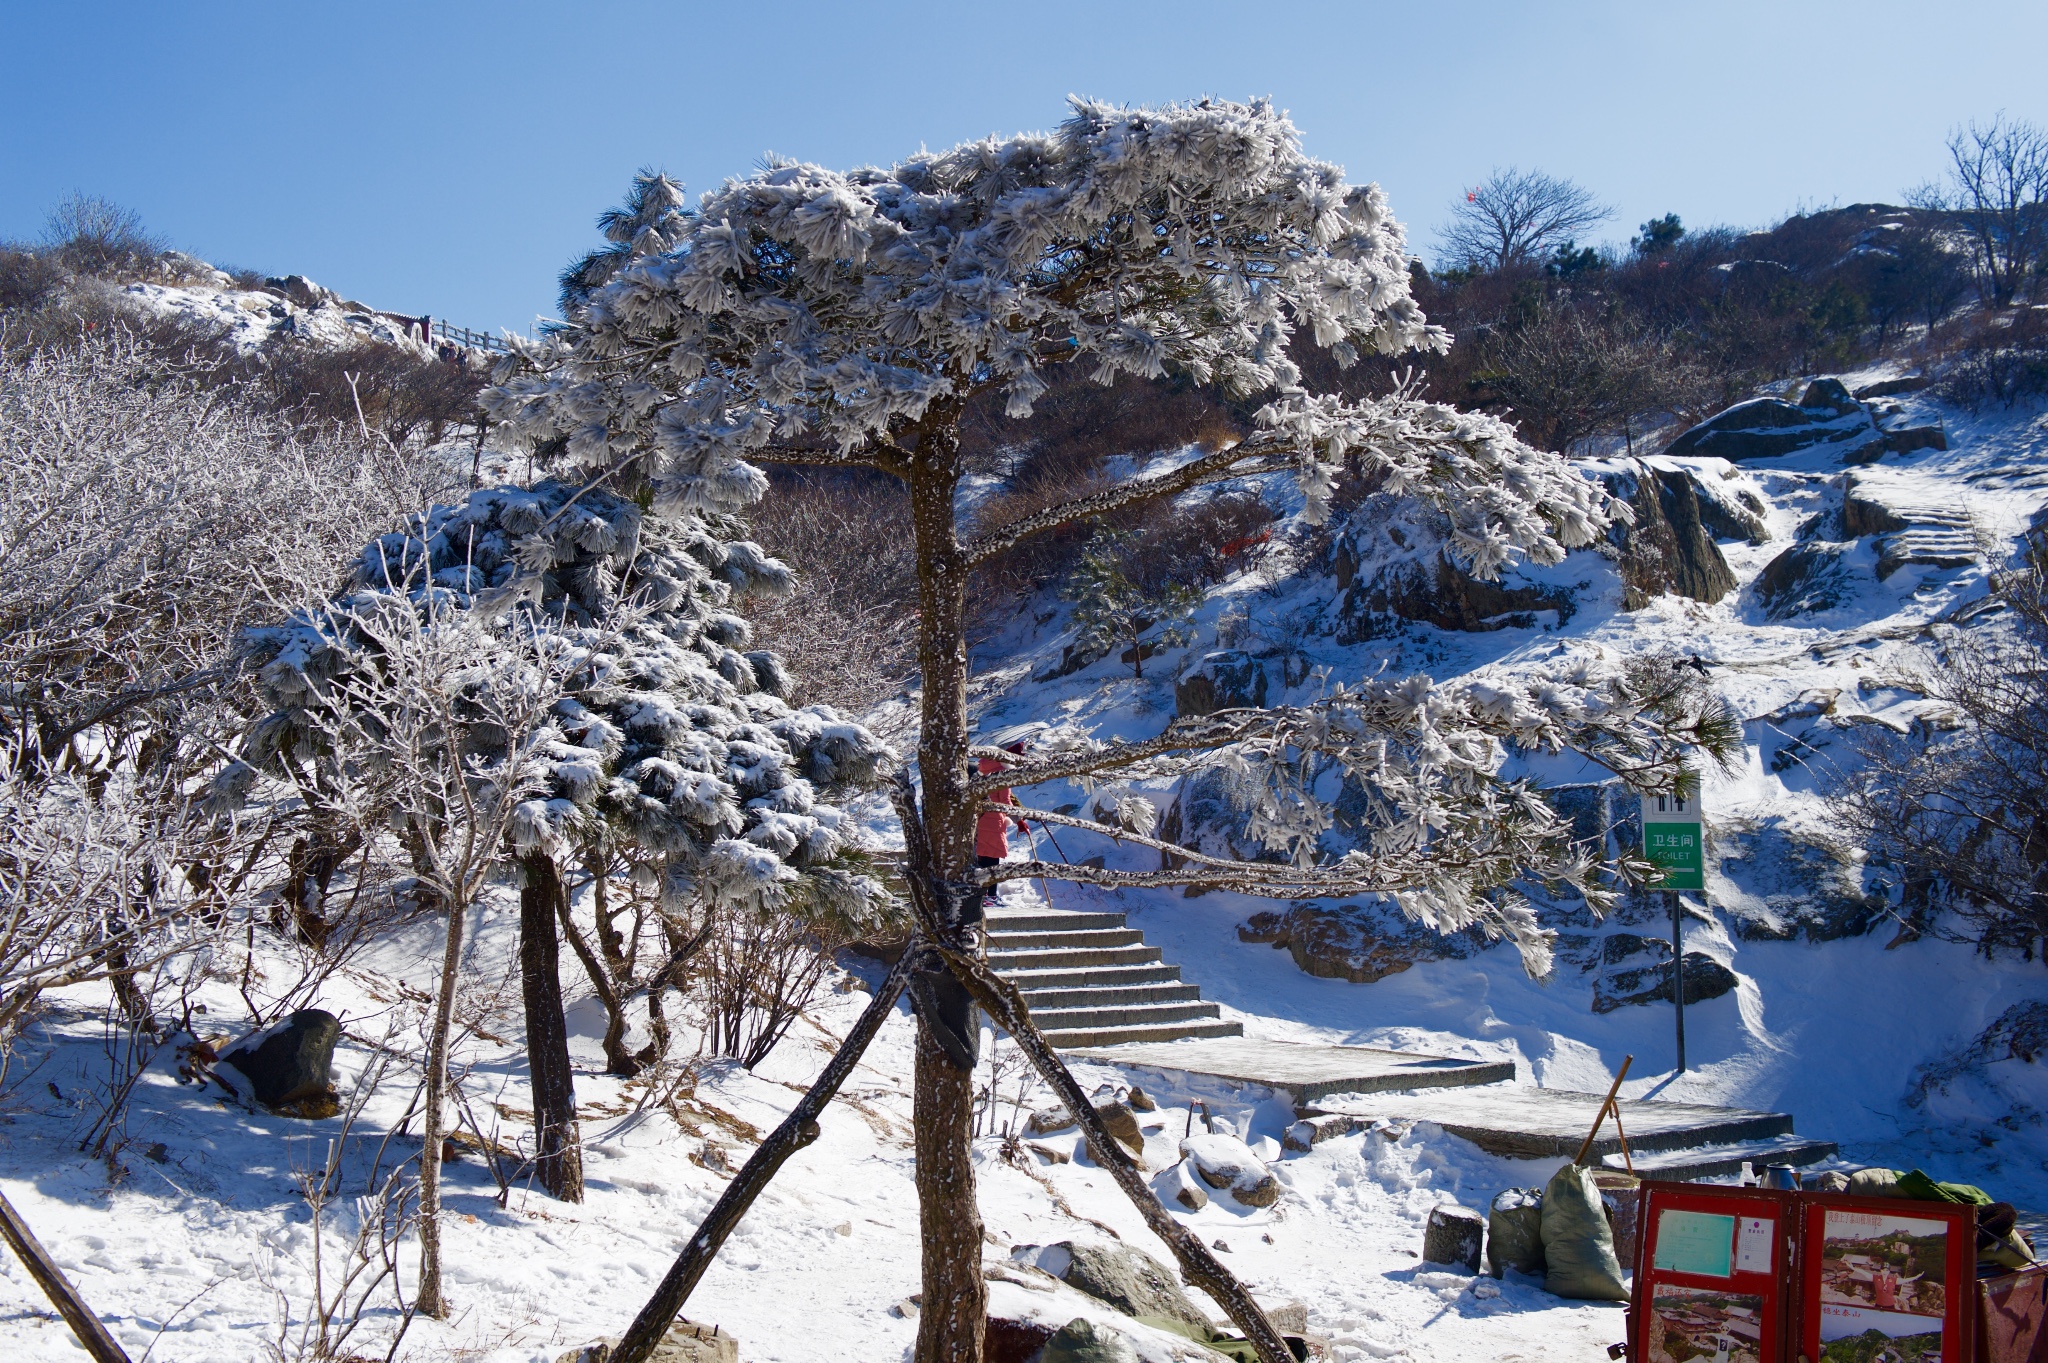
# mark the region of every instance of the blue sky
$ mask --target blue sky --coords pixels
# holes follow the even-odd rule
[[[1539,3],[1155,4],[623,3],[143,3],[0,0],[0,237],[34,237],[53,201],[75,189],[123,202],[174,243],[220,262],[304,274],[385,309],[438,314],[472,327],[526,327],[553,307],[555,272],[596,240],[592,222],[643,164],[659,166],[700,192],[773,152],[836,166],[892,161],[922,146],[1057,124],[1070,91],[1123,102],[1267,95],[1292,112],[1310,150],[1384,186],[1425,256],[1451,199],[1495,166],[1532,165],[1580,180],[1618,208],[1606,237],[1622,242],[1644,218],[1676,211],[1690,224],[1761,225],[1796,209],[1887,199],[1940,171],[1948,128],[2001,110],[2048,124],[2048,4],[1974,0],[1933,3]]]

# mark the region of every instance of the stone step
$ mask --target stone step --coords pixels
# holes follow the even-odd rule
[[[1808,1139],[1789,1134],[1757,1141],[1701,1146],[1694,1148],[1636,1155],[1632,1163],[1638,1177],[1684,1182],[1740,1173],[1742,1164],[1748,1162],[1760,1177],[1769,1163],[1805,1165],[1819,1162],[1838,1153],[1835,1142]],[[1625,1169],[1629,1163],[1621,1153],[1603,1155],[1601,1165],[1611,1169]]]
[[[1142,932],[1126,927],[1114,927],[1071,931],[1014,933],[994,929],[987,935],[990,952],[1034,949],[1068,949],[1143,944]]]
[[[1039,991],[1067,988],[1110,989],[1152,984],[1180,982],[1181,974],[1179,966],[1157,961],[1148,964],[1008,969],[995,967],[1029,998]]]
[[[1240,1022],[1216,1020],[1186,1022],[1152,1026],[1130,1025],[1060,1031],[1045,1031],[1051,1045],[1063,1050],[1084,1047],[1101,1047],[1135,1043],[1167,1042],[1195,1038],[1233,1037],[1242,1035],[1243,1028]]]
[[[1121,912],[1072,912],[1056,911],[992,912],[987,915],[986,922],[990,931],[1006,933],[1021,932],[1082,930],[1105,928],[1118,928],[1126,926],[1126,915]]]
[[[990,966],[1001,973],[1071,967],[1154,964],[1163,960],[1160,950],[1140,944],[1131,945],[1017,950],[993,949],[987,954]]]
[[[1372,1119],[1433,1122],[1491,1154],[1527,1160],[1574,1156],[1604,1103],[1604,1095],[1534,1088],[1435,1089],[1407,1094],[1371,1094],[1323,1100],[1320,1109]],[[1620,1099],[1617,1103],[1630,1150],[1641,1153],[1694,1149],[1704,1146],[1762,1141],[1793,1134],[1793,1119],[1787,1114],[1651,1100]],[[1621,1151],[1612,1120],[1603,1124],[1590,1153],[1597,1157]]]
[[[1215,1002],[1194,1001],[1056,1009],[1031,1008],[1031,1015],[1041,1028],[1049,1033],[1128,1025],[1157,1025],[1213,1019],[1220,1016],[1220,1008]]]
[[[1184,982],[1147,982],[1143,983],[1047,987],[1018,987],[1033,1011],[1101,1006],[1188,1002],[1200,999],[1199,986]]]

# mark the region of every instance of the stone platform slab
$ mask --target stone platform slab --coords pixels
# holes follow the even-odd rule
[[[1240,1037],[1157,1043],[1139,1043],[1069,1050],[1072,1058],[1124,1067],[1190,1075],[1269,1087],[1289,1094],[1297,1106],[1314,1103],[1332,1094],[1373,1094],[1393,1090],[1496,1084],[1514,1080],[1514,1063],[1465,1060],[1374,1048],[1282,1042]]]
[[[1523,1087],[1368,1094],[1330,1096],[1315,1105],[1319,1111],[1395,1122],[1431,1122],[1493,1154],[1514,1158],[1538,1159],[1575,1156],[1601,1107],[1605,1095]],[[1760,1141],[1793,1134],[1793,1118],[1786,1114],[1671,1102],[1621,1099],[1617,1104],[1631,1151],[1642,1153]],[[1596,1158],[1621,1150],[1612,1120],[1604,1123],[1590,1154]]]
[[[1759,1141],[1662,1152],[1638,1152],[1631,1137],[1634,1172],[1641,1178],[1685,1182],[1738,1174],[1746,1161],[1759,1176],[1772,1163],[1815,1164],[1839,1153],[1835,1142],[1783,1136]],[[1630,1163],[1619,1153],[1603,1156],[1601,1163],[1604,1168],[1622,1170]]]

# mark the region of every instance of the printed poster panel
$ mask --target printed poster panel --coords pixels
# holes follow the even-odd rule
[[[1944,1321],[1948,1313],[1947,1284],[1950,1222],[1858,1209],[1832,1207],[1825,1210],[1818,1258],[1820,1363],[1938,1363],[1942,1358]]]
[[[1659,1283],[1655,1284],[1650,1304],[1645,1359],[1650,1363],[1762,1363],[1765,1301],[1763,1295]]]

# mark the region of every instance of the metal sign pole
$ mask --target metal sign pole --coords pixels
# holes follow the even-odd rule
[[[1676,1044],[1676,1072],[1687,1070],[1684,1031],[1682,909],[1679,892],[1686,890],[1704,891],[1704,824],[1696,799],[1668,793],[1642,796],[1641,816],[1643,856],[1663,873],[1658,885],[1669,894],[1672,918],[1672,989],[1674,1005]]]
[[[1676,1032],[1676,1071],[1683,1074],[1687,1069],[1684,1012],[1682,966],[1683,961],[1682,942],[1682,907],[1679,892],[1669,891],[1672,916],[1673,984]]]

